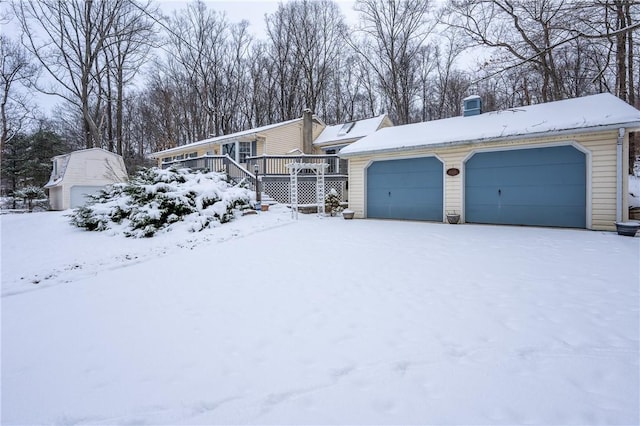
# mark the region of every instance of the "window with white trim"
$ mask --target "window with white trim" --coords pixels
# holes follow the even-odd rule
[[[234,160],[239,163],[246,163],[247,157],[256,156],[256,140],[251,142],[234,142],[222,144],[222,155],[228,155]]]
[[[238,162],[241,163],[246,163],[247,156],[248,157],[253,156],[252,149],[252,143],[250,142],[239,142],[239,150],[238,148],[239,155]]]

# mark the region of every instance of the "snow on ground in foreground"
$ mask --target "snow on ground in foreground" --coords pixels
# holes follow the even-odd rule
[[[2,216],[2,424],[312,424],[639,424],[639,238],[620,237],[614,233],[571,230],[325,218],[303,215],[294,223],[284,209],[278,208],[197,234],[177,232],[142,241],[86,232],[70,227],[59,212]]]

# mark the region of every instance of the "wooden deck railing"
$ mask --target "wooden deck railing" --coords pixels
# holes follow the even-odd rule
[[[325,172],[327,178],[326,187],[327,191],[332,188],[337,190],[344,201],[347,194],[347,182],[348,176],[347,160],[341,159],[335,155],[270,156],[247,157],[247,163],[239,164],[228,156],[219,156],[208,155],[200,157],[162,163],[162,168],[177,167],[185,167],[197,170],[203,170],[226,173],[234,182],[238,183],[244,180],[250,189],[255,190],[256,178],[254,165],[258,165],[257,174],[262,178],[261,191],[266,193],[279,202],[289,203],[289,171],[285,165],[292,163],[305,163],[320,164],[325,163],[329,165]],[[298,175],[301,180],[299,193],[303,200],[315,200],[315,172],[311,170],[303,170]],[[315,201],[305,201],[310,203]]]
[[[324,174],[331,175],[348,175],[348,165],[347,160],[341,159],[336,155],[312,155],[290,156],[273,156],[269,155],[267,156],[247,157],[246,169],[255,173],[255,165],[258,164],[258,175],[266,176],[275,175],[288,175],[289,171],[285,165],[296,162],[319,164],[325,163],[329,165]],[[310,170],[299,173],[302,174],[315,174]]]
[[[320,164],[325,163],[329,165],[325,173],[327,175],[339,175],[344,176],[348,175],[348,165],[347,160],[341,159],[336,155],[312,155],[290,156],[266,156],[248,157],[246,163],[240,164],[236,162],[228,156],[217,156],[208,155],[200,157],[180,160],[163,163],[161,167],[166,168],[173,166],[186,167],[198,170],[204,170],[225,172],[234,179],[245,179],[255,180],[255,164],[259,165],[257,171],[259,176],[277,176],[288,175],[289,171],[285,165],[295,162],[298,163],[305,163]],[[300,174],[315,174],[310,170],[300,172]]]
[[[243,180],[247,182],[251,188],[255,188],[255,183],[256,179],[254,174],[245,169],[242,165],[236,162],[227,155],[222,156],[206,155],[201,157],[185,159],[162,163],[162,168],[165,169],[173,166],[189,168],[195,170],[204,170],[216,172],[222,172],[227,174],[229,178],[238,183]]]

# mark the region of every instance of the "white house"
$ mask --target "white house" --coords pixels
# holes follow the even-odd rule
[[[127,181],[127,171],[121,156],[100,148],[92,148],[72,152],[68,154],[57,156],[52,159],[53,167],[50,179],[45,188],[49,190],[50,207],[54,210],[64,210],[77,207],[84,204],[88,195],[95,194],[108,185]]]

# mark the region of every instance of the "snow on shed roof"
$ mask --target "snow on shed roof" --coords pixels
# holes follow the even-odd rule
[[[315,145],[321,145],[365,137],[375,132],[379,128],[386,116],[386,113],[378,116],[366,119],[340,124],[329,126],[327,126],[313,143]],[[348,132],[341,132],[344,126],[345,126],[353,122],[353,125]]]
[[[530,137],[569,131],[614,127],[640,127],[640,111],[610,93],[595,95],[493,112],[467,117],[462,116],[439,120],[384,128],[342,149],[339,155],[347,157],[382,151],[394,151],[429,146],[465,144],[490,140],[513,139],[521,137]]]

